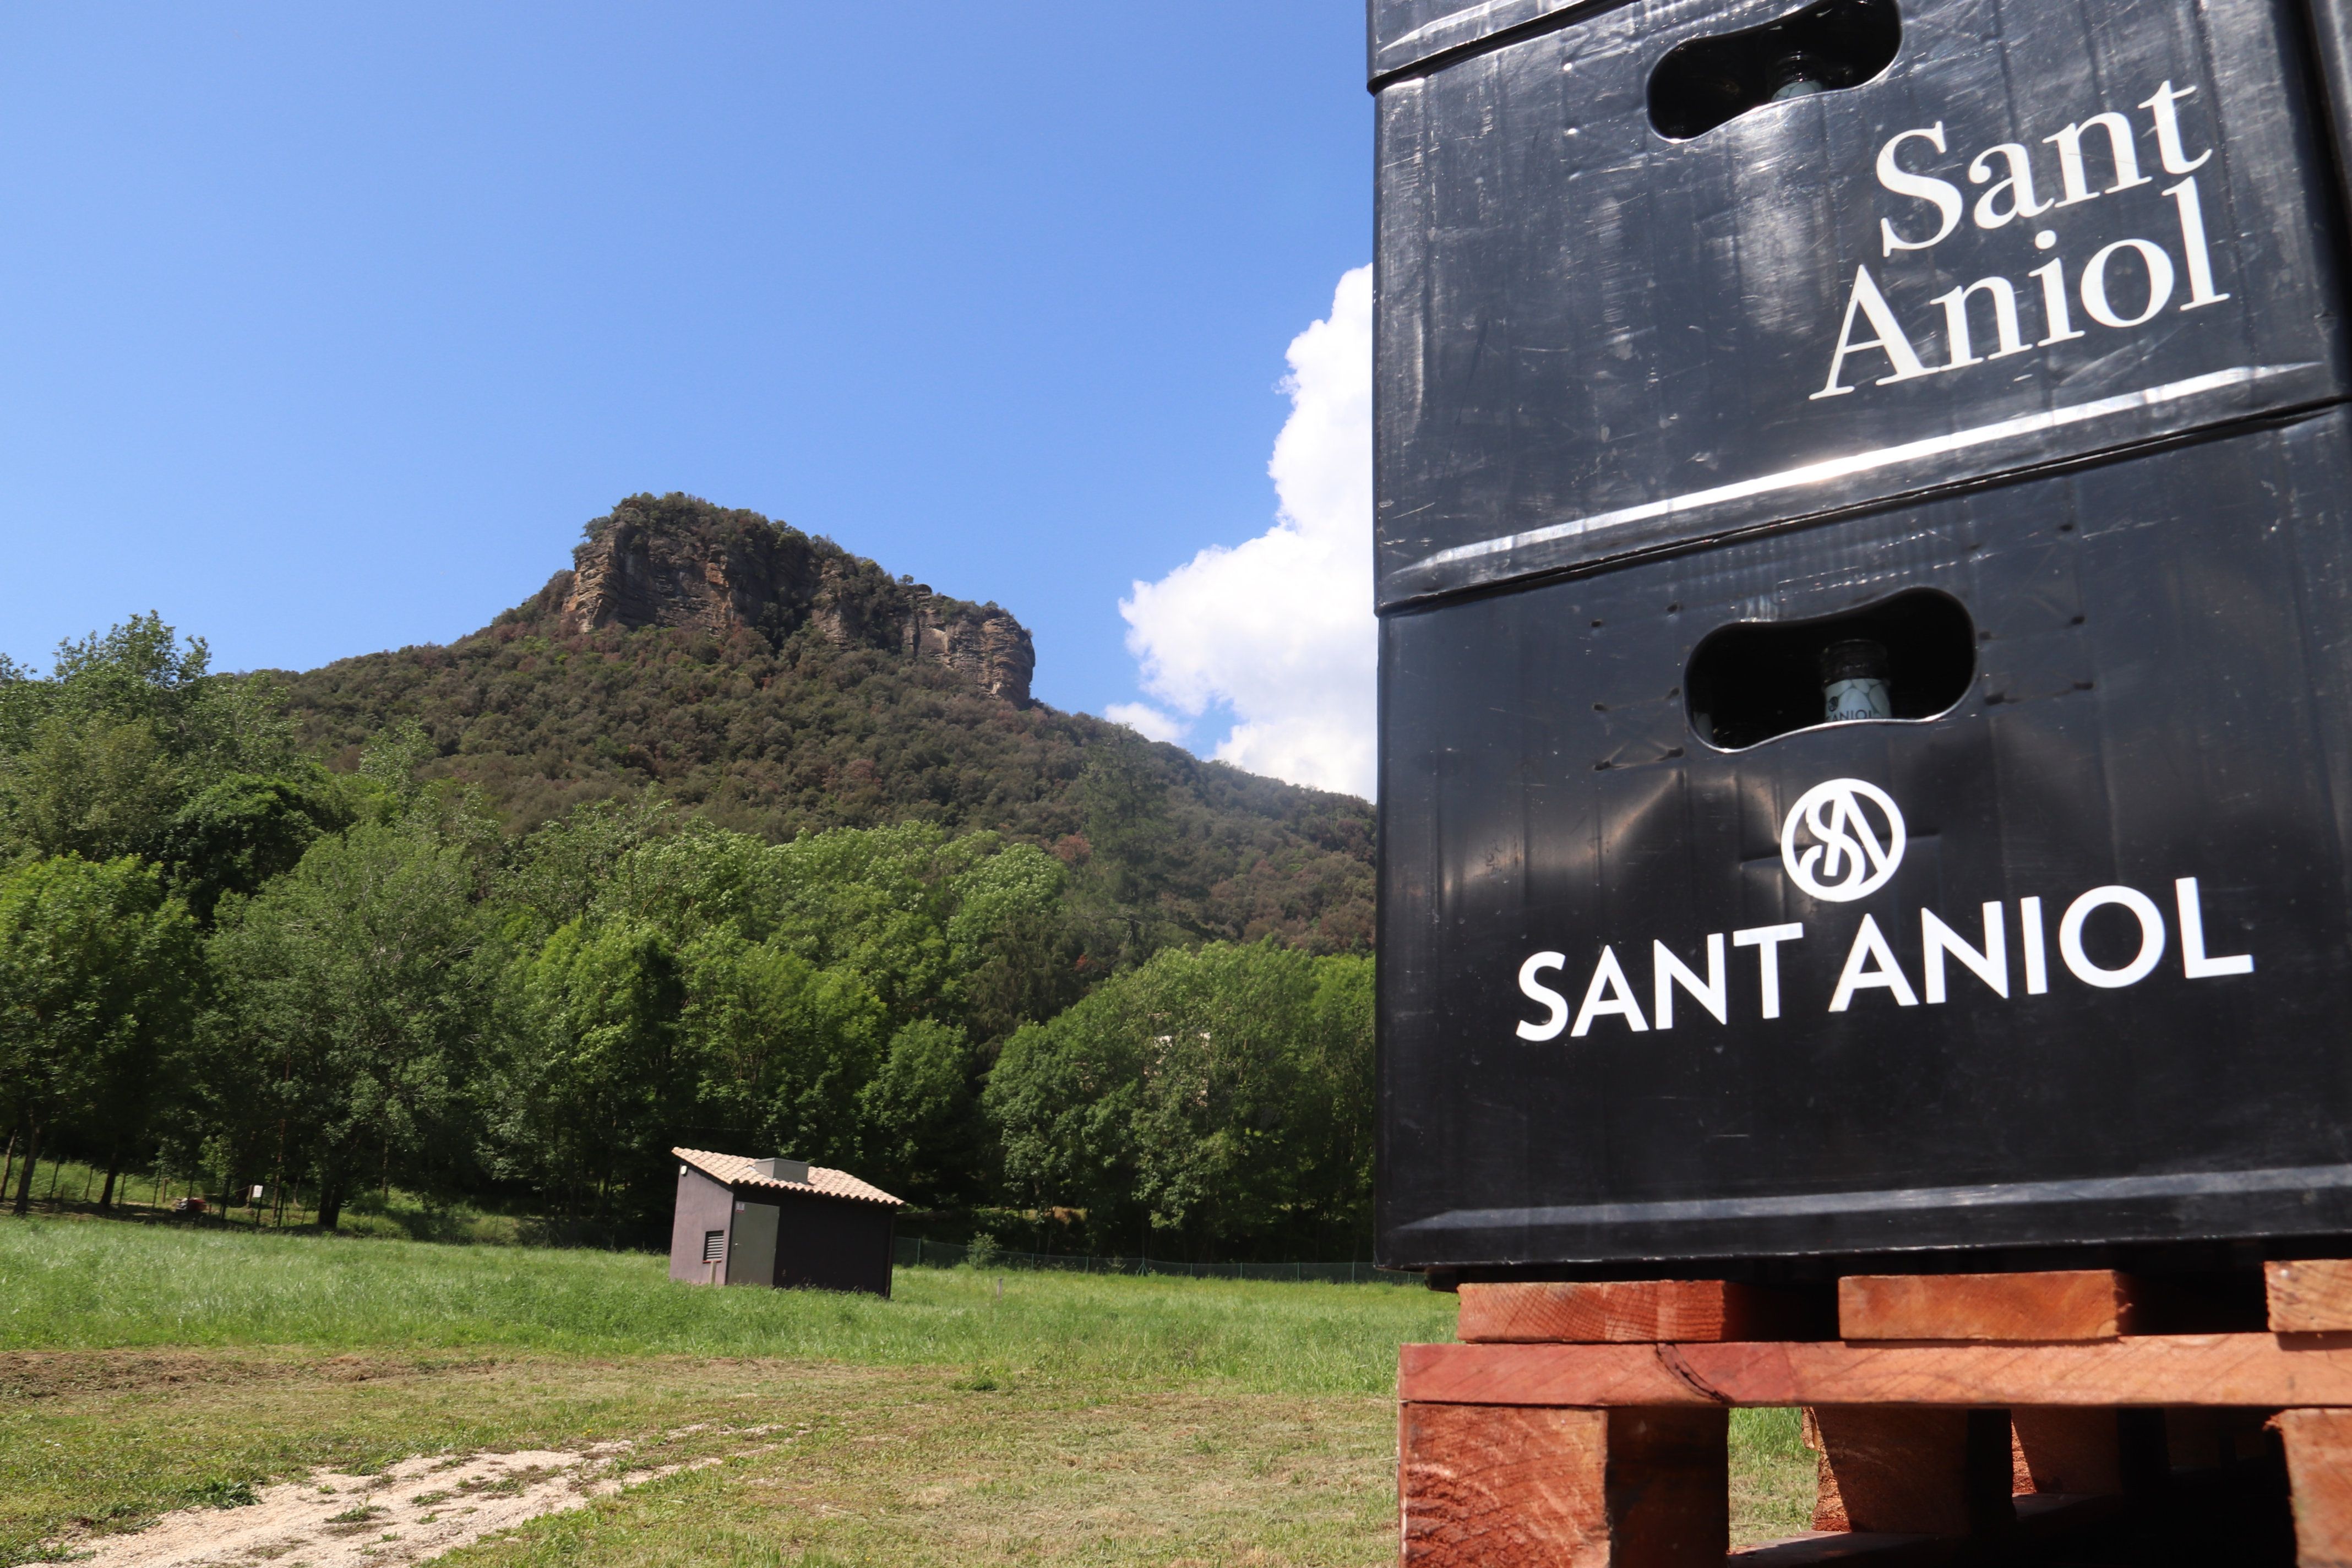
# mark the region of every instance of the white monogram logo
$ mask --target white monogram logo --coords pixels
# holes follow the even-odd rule
[[[1884,791],[1864,781],[1843,778],[1823,782],[1806,792],[1790,809],[1780,837],[1784,869],[1800,887],[1817,899],[1839,902],[1862,899],[1885,884],[1900,864],[1906,844],[1906,824],[1897,806]],[[1800,831],[1810,835],[1813,842],[1799,852]],[[1884,835],[1872,822],[1872,807],[1884,821]]]

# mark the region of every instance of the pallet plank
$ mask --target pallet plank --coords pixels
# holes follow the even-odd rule
[[[2270,1261],[2264,1270],[2269,1327],[2273,1332],[2352,1332],[2352,1260],[2324,1260]]]
[[[1757,1338],[1773,1315],[1763,1293],[1739,1284],[1717,1280],[1464,1283],[1459,1289],[1460,1304],[1456,1335],[1463,1342],[1573,1342],[1578,1343],[1717,1342]]]
[[[1839,1335],[1847,1341],[1911,1341],[1939,1340],[2024,1342],[2100,1341],[2130,1332],[2137,1289],[2130,1277],[2113,1270],[2070,1270],[2015,1273],[1876,1276],[1847,1276],[1838,1281]]]
[[[2267,1334],[2147,1337],[2071,1344],[1853,1345],[1831,1342],[1745,1342],[1677,1345],[1464,1344],[1402,1346],[1399,1392],[1405,1400],[1541,1406],[1796,1405],[1898,1404],[1990,1406],[2187,1405],[2294,1407],[2352,1405],[2352,1347],[2332,1342],[2301,1345]]]

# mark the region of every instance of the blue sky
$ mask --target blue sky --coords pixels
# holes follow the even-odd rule
[[[1340,274],[1369,260],[1371,165],[1360,0],[1217,0],[1191,4],[941,4],[909,5],[13,6],[0,16],[0,464],[6,475],[0,650],[45,668],[54,643],[149,608],[211,642],[221,668],[308,667],[354,652],[457,637],[538,589],[593,517],[629,492],[681,489],[787,520],[950,593],[1003,603],[1036,632],[1042,699],[1095,712],[1139,695],[1118,604],[1133,584],[1266,530],[1276,506],[1266,462],[1286,416],[1285,347],[1331,309]]]

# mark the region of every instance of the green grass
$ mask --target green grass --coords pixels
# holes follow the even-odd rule
[[[894,1300],[673,1285],[659,1257],[37,1219],[0,1222],[0,1564],[24,1561],[38,1542],[111,1530],[321,1466],[364,1469],[416,1453],[582,1445],[622,1436],[669,1457],[738,1456],[465,1550],[452,1563],[947,1564],[967,1563],[1370,1564],[1393,1561],[1394,1367],[1399,1343],[1452,1338],[1453,1297],[1387,1287],[1004,1273],[929,1269],[899,1270]],[[1746,1542],[1804,1528],[1812,1472],[1790,1412],[1733,1413],[1735,1538]],[[728,1430],[764,1424],[790,1433],[755,1454]]]
[[[0,1225],[0,1350],[294,1346],[314,1351],[505,1350],[602,1355],[764,1356],[898,1365],[994,1365],[1167,1387],[1209,1378],[1263,1392],[1377,1394],[1392,1389],[1398,1344],[1451,1338],[1453,1297],[1391,1287],[926,1269],[898,1270],[893,1300],[817,1292],[718,1289],[669,1282],[666,1258],[644,1254],[341,1240],[307,1235],[31,1220]]]
[[[1816,1456],[1801,1443],[1800,1410],[1792,1408],[1732,1410],[1730,1414],[1730,1485],[1734,1544],[1750,1544],[1811,1531],[1818,1468]]]

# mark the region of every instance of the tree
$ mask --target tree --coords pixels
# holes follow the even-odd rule
[[[148,1115],[159,1060],[184,1047],[202,978],[194,924],[182,903],[167,894],[156,868],[127,857],[100,864],[68,856],[26,863],[0,876],[0,1093],[6,1093],[26,1149],[13,1208],[20,1215],[28,1208],[34,1166],[43,1141],[58,1122],[78,1117],[107,1127],[118,1156],[122,1136],[134,1135]]]
[[[525,1178],[575,1218],[593,1206],[600,1219],[608,1215],[616,1187],[642,1200],[648,1166],[666,1163],[669,1132],[692,1116],[698,1076],[679,1040],[684,986],[677,954],[664,934],[646,921],[625,920],[565,924],[517,965],[511,1046],[504,1058],[497,1135],[508,1170]]]
[[[593,908],[652,922],[683,948],[717,931],[795,953],[817,968],[854,971],[884,1006],[892,1029],[927,1016],[963,1024],[978,1040],[999,1038],[1024,1020],[1056,1011],[1076,991],[1069,965],[1075,953],[1063,898],[1067,875],[1057,861],[1030,845],[1010,845],[992,832],[952,837],[933,824],[827,831],[772,846],[701,821],[688,821],[666,836],[646,838],[605,871]]]
[[[211,784],[234,773],[310,776],[316,769],[297,756],[279,690],[258,678],[213,676],[202,638],[183,643],[152,614],[59,647],[49,679],[0,679],[0,848],[107,860],[128,853],[160,860],[164,838],[180,808]]]
[[[1099,1243],[1111,1245],[1148,1228],[1179,1230],[1194,1248],[1353,1247],[1368,1237],[1372,1007],[1369,960],[1312,956],[1267,942],[1164,951],[1045,1024],[1023,1029],[1008,1042],[987,1087],[986,1106],[1003,1131],[1006,1178],[1037,1204],[1084,1207]]]
[[[1014,1196],[1040,1209],[1067,1207],[1084,1212],[1092,1241],[1124,1253],[1127,1237],[1145,1238],[1150,1214],[1139,1201],[1139,1163],[1136,1125],[1143,1097],[1142,1029],[1135,1026],[1121,983],[1115,979],[1050,1023],[1026,1025],[1005,1042],[985,1088],[983,1108],[997,1130],[1006,1186]]]
[[[1059,863],[1031,846],[1008,846],[992,833],[951,837],[935,825],[833,830],[775,846],[702,822],[600,805],[534,832],[496,885],[515,903],[504,921],[536,945],[508,989],[512,1054],[503,1075],[498,1139],[505,1166],[569,1208],[635,1223],[654,1219],[670,1202],[667,1147],[679,1142],[755,1148],[876,1173],[925,1202],[981,1202],[995,1164],[978,1097],[996,1040],[1026,1019],[1050,1012],[1075,989]],[[545,923],[575,906],[580,912],[551,931]]]
[[[205,787],[175,811],[161,837],[160,856],[197,920],[208,922],[224,894],[254,895],[268,881],[293,869],[320,836],[350,826],[350,811],[322,788],[307,788],[292,780],[232,773]]]
[[[1083,990],[1077,965],[1079,948],[1066,900],[1068,875],[1058,861],[1031,845],[1013,845],[985,855],[954,878],[950,891],[954,910],[944,926],[966,1026],[974,1039],[988,1044],[1003,1039],[1024,1022],[1050,1017],[1076,1000]]]
[[[1139,746],[1116,743],[1103,747],[1090,759],[1076,792],[1084,815],[1087,890],[1109,929],[1108,959],[1123,967],[1139,963],[1169,940],[1168,885],[1175,864],[1175,836],[1168,809],[1168,787]]]
[[[296,867],[249,900],[226,900],[209,952],[226,997],[213,1031],[215,1104],[240,1130],[236,1158],[246,1168],[283,1159],[316,1169],[320,1225],[331,1228],[356,1185],[388,1184],[394,1168],[427,1190],[446,1189],[472,1157],[473,1100],[496,967],[474,900],[479,878],[468,847],[446,842],[428,816],[365,823],[313,843]]]
[[[983,1197],[992,1162],[985,1124],[977,1112],[984,1061],[961,1028],[926,1017],[902,1026],[891,1039],[882,1063],[860,1092],[862,1119],[873,1131],[867,1153],[877,1181],[897,1194],[926,1207],[974,1203]]]
[[[646,795],[628,801],[599,800],[579,806],[564,816],[543,823],[521,840],[502,868],[493,897],[542,937],[586,913],[604,891],[629,856],[641,846],[678,830],[683,817],[668,801]]]
[[[751,943],[732,932],[716,931],[698,940],[688,952],[688,1003],[683,1022],[704,1074],[704,1102],[713,1121],[742,1129],[754,1143],[774,1152],[844,1166],[857,1165],[868,1142],[860,1098],[881,1064],[887,1032],[886,1009],[861,973],[847,965],[819,966],[781,943]]]

